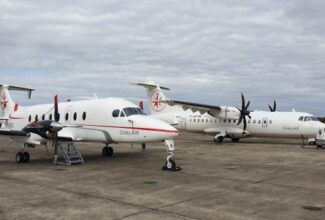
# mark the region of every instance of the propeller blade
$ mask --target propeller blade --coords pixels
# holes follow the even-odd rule
[[[243,118],[241,114],[240,116],[237,124],[238,125],[242,122]]]
[[[243,93],[241,93],[242,103],[242,109],[241,107],[242,111],[245,107],[245,99]]]
[[[273,107],[272,109],[271,105],[268,105],[268,106],[270,110],[270,112],[273,112]]]
[[[273,110],[275,113],[276,109],[276,101],[274,100]]]
[[[245,109],[243,110],[247,110],[250,104],[250,101],[248,101],[246,107],[245,105]]]
[[[247,125],[246,118],[244,117],[243,122],[244,124],[243,131],[244,133],[247,127]]]
[[[57,94],[54,98],[54,118],[57,123],[60,119],[60,117],[58,107],[58,96]]]

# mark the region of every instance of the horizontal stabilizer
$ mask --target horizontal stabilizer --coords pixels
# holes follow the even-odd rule
[[[30,100],[32,92],[33,91],[35,90],[33,89],[22,87],[20,87],[8,85],[0,85],[0,88],[7,88],[8,90],[19,91],[23,91],[28,93],[28,97]]]
[[[142,86],[146,88],[156,88],[158,87],[163,90],[170,90],[169,88],[162,86],[159,85],[153,82],[147,82],[143,83],[131,83],[131,84],[139,86]]]

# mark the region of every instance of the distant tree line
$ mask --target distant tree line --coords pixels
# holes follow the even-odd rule
[[[320,117],[318,118],[321,122],[325,123],[325,117]]]

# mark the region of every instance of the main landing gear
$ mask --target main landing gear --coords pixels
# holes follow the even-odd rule
[[[18,152],[16,155],[16,162],[19,163],[28,163],[30,160],[30,156],[28,152]]]
[[[174,145],[174,141],[172,140],[165,140],[165,144],[167,148],[168,155],[165,163],[163,167],[162,166],[162,170],[176,171],[180,171],[181,169],[181,167],[177,167],[175,161],[171,158],[174,156],[174,152],[175,148]]]
[[[114,152],[113,148],[109,146],[105,146],[102,150],[102,155],[106,157],[112,156],[114,153]]]
[[[28,144],[24,144],[24,148],[23,146],[22,151],[17,153],[16,156],[16,162],[19,163],[28,163],[30,160],[30,155],[29,153],[25,151],[25,148],[29,146]]]
[[[214,138],[214,142],[218,144],[222,144],[224,140],[224,136],[217,136],[215,137]]]

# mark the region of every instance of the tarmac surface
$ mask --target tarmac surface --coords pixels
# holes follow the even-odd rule
[[[0,139],[0,219],[121,219],[125,220],[148,219],[294,219],[325,219],[325,150],[317,149],[313,146],[301,147],[301,141],[276,139],[250,139],[242,140],[238,143],[226,142],[220,146],[212,142],[212,137],[195,134],[183,133],[176,140],[176,149],[175,162],[183,169],[178,172],[162,171],[161,167],[167,154],[163,143],[149,144],[144,152],[138,144],[132,148],[129,144],[113,145],[115,153],[113,157],[102,157],[101,152],[103,146],[99,144],[79,144],[78,147],[86,160],[84,165],[65,166],[52,164],[52,147],[49,155],[43,147],[29,150],[31,161],[27,164],[16,164],[15,156],[19,149],[16,142]]]

